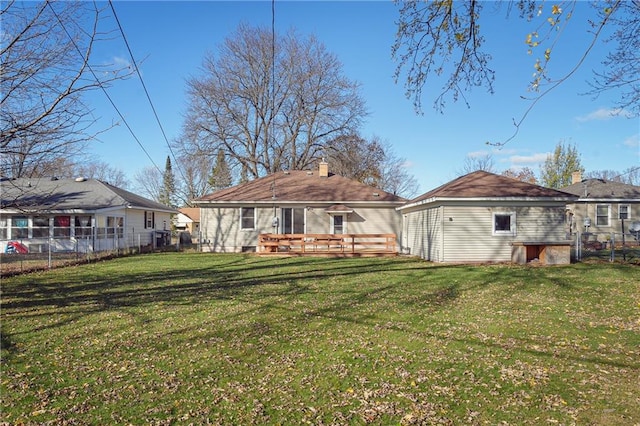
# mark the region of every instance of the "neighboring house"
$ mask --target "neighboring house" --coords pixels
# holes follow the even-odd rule
[[[197,238],[199,234],[200,226],[200,208],[180,208],[177,215],[174,216],[173,221],[175,228],[178,232],[186,232],[190,234],[192,238]]]
[[[102,251],[117,248],[134,247],[167,243],[171,224],[171,215],[178,212],[174,209],[98,180],[81,178],[63,180],[39,178],[31,179],[21,178],[17,179],[5,179],[1,180],[0,229],[0,248],[4,253],[9,243],[18,242],[31,251],[43,251],[52,245],[54,250]]]
[[[259,235],[263,233],[286,234],[354,234],[393,233],[399,236],[401,229],[401,214],[395,209],[406,202],[404,198],[328,172],[328,164],[323,161],[317,171],[282,171],[239,185],[221,190],[194,200],[195,204],[200,207],[202,248],[206,251],[227,252],[254,251],[258,244]]]
[[[566,205],[578,198],[570,194],[482,171],[476,171],[453,180],[410,201],[398,209],[403,215],[403,237],[402,244],[404,251],[434,262],[507,262],[525,263],[537,259],[544,264],[570,263],[570,242],[567,238]]]
[[[628,233],[631,226],[636,222],[640,225],[640,186],[637,186],[595,178],[582,180],[580,173],[576,172],[572,177],[572,184],[560,189],[579,197],[569,205],[571,216],[572,232],[590,232],[600,241],[604,241],[610,238],[611,233],[622,233],[622,225],[624,220],[625,228],[624,232]]]

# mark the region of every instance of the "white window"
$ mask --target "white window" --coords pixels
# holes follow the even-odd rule
[[[123,230],[124,232],[123,223],[123,217],[107,217],[107,228],[106,233],[108,238],[113,238],[117,235],[118,238],[123,238]]]
[[[241,229],[255,229],[255,207],[241,207]]]
[[[618,207],[618,218],[621,219],[630,219],[630,206],[627,204],[620,204]]]
[[[493,235],[501,235],[516,236],[516,227],[515,212],[497,212],[493,214]]]
[[[29,238],[28,232],[29,222],[27,216],[12,216],[11,221],[11,234],[10,238],[15,239]]]
[[[1,217],[0,220],[0,239],[6,239],[8,234],[7,219],[3,217]]]
[[[596,204],[596,226],[609,226],[610,224],[609,219],[610,221],[610,214],[611,206],[607,204]]]

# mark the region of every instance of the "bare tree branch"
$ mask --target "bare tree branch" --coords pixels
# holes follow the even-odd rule
[[[284,169],[306,169],[320,159],[323,146],[338,135],[350,133],[357,129],[366,111],[359,93],[359,86],[342,75],[340,61],[313,37],[303,39],[293,31],[276,39],[274,47],[271,31],[240,24],[235,34],[225,40],[216,58],[211,53],[204,58],[201,76],[188,79],[189,106],[185,119],[182,141],[191,145],[180,151],[202,152],[213,159],[220,148],[224,150],[231,168],[244,170],[252,178]]]
[[[84,145],[104,130],[92,130],[96,121],[91,108],[83,102],[83,97],[87,92],[104,87],[127,76],[112,66],[90,65],[90,58],[94,45],[106,35],[98,32],[98,24],[102,12],[94,3],[76,2],[37,3],[21,2],[8,2],[1,12],[4,39],[0,53],[2,72],[0,79],[0,148],[2,155],[1,174],[8,177],[39,176],[44,172],[39,167],[45,157],[72,157],[80,153]],[[99,70],[102,77],[100,82],[96,79],[94,70]]]

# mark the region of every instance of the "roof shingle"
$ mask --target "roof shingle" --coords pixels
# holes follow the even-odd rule
[[[112,207],[130,207],[162,211],[175,211],[172,208],[96,179],[77,180],[71,179],[65,179],[55,180],[43,178],[28,179],[24,178],[5,180],[1,182],[2,191],[1,208],[17,208],[34,211],[79,209],[84,210],[97,210]]]
[[[521,181],[504,176],[498,175],[484,171],[476,171],[457,178],[410,201],[409,205],[430,199],[439,198],[547,198],[575,198],[572,194]]]
[[[640,186],[636,186],[627,184],[599,179],[591,178],[562,188],[563,191],[579,196],[581,198],[610,199],[635,199],[640,200]]]
[[[243,184],[217,191],[194,200],[197,203],[249,202],[271,202],[275,200],[287,202],[330,202],[334,203],[349,202],[396,202],[401,203],[407,200],[401,197],[372,187],[365,184],[330,173],[328,177],[320,177],[317,171],[286,171],[272,174]]]

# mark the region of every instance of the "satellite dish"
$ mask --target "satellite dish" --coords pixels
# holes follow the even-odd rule
[[[632,232],[640,232],[640,221],[633,221],[629,227],[629,231]]]

